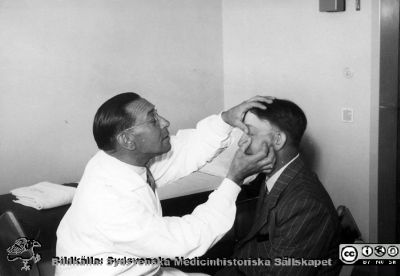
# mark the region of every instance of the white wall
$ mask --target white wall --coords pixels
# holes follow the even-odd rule
[[[0,193],[4,193],[15,187],[29,185],[45,180],[58,183],[78,181],[88,160],[97,150],[91,131],[93,117],[100,104],[117,93],[129,91],[138,92],[157,105],[160,113],[170,119],[172,133],[178,128],[193,126],[197,120],[209,114],[220,111],[223,105],[222,64],[222,19],[221,2],[212,0],[138,0],[132,1],[112,0],[41,0],[37,1],[19,0],[1,0],[0,5]]]
[[[376,38],[372,30],[377,30],[379,5],[363,0],[361,11],[355,11],[354,1],[347,1],[347,11],[339,13],[319,13],[318,1],[311,0],[303,1],[294,0],[278,1],[257,0],[253,1],[224,0],[223,8],[224,105],[229,106],[256,94],[265,94],[292,100],[303,108],[308,118],[309,123],[303,146],[307,158],[317,173],[336,205],[346,204],[355,217],[365,239],[369,240],[370,224],[370,185],[375,185],[375,179],[370,179],[370,168],[377,164],[377,157],[373,153],[376,147],[370,143],[370,135],[377,136],[371,130],[376,129],[377,119],[376,113],[371,113],[371,109],[376,103],[371,104],[371,99],[377,99],[377,85],[376,68],[378,52]],[[345,123],[341,121],[341,107],[349,107],[354,109],[354,123]],[[345,77],[346,67],[354,74],[350,79]]]
[[[86,162],[96,150],[91,131],[92,119],[97,108],[106,99],[120,92],[133,91],[140,93],[156,104],[161,114],[170,119],[172,132],[179,128],[192,126],[201,117],[220,110],[224,104],[227,108],[255,94],[266,94],[293,100],[303,107],[309,119],[309,125],[303,146],[308,160],[316,170],[335,203],[349,205],[366,240],[376,231],[376,202],[377,128],[379,44],[379,1],[362,1],[362,11],[355,11],[354,1],[347,1],[347,11],[340,13],[319,13],[318,1],[226,0],[222,2],[213,0],[57,0],[1,0],[0,5],[0,193],[8,192],[12,188],[46,180],[62,183],[79,180]],[[355,123],[343,123],[340,119],[341,107],[353,107]],[[354,74],[352,78],[344,78],[344,68],[349,68]]]

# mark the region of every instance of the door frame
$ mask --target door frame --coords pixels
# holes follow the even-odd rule
[[[377,195],[378,201],[378,214],[377,239],[378,243],[399,243],[399,213],[399,207],[398,197],[400,193],[397,187],[397,183],[400,178],[399,165],[398,157],[400,153],[400,140],[399,87],[399,17],[400,11],[399,4],[399,0],[381,0],[380,4],[380,57],[379,90],[379,122],[378,155],[378,191]],[[377,268],[378,275],[396,275],[396,267],[386,266],[378,267]]]

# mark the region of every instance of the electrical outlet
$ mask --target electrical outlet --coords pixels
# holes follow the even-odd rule
[[[345,122],[350,123],[354,122],[354,110],[351,108],[343,108],[341,109],[341,113],[342,121]]]

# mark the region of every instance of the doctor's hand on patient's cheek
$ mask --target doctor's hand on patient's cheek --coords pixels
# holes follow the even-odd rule
[[[244,179],[249,176],[263,171],[272,171],[273,167],[275,163],[275,155],[272,148],[268,148],[268,146],[264,143],[262,146],[262,150],[254,154],[247,154],[246,152],[249,147],[251,143],[251,139],[249,138],[241,144],[236,152],[232,161],[228,172],[227,177],[237,184],[241,185]]]
[[[266,159],[264,160],[265,162],[265,164],[261,170],[261,172],[262,172],[268,175],[269,174],[272,172],[275,166],[276,160],[275,151],[273,147],[271,146],[270,145]]]
[[[221,116],[224,121],[231,126],[240,128],[243,132],[248,133],[248,127],[242,122],[245,116],[247,111],[253,108],[267,109],[266,108],[265,104],[269,104],[273,102],[274,97],[266,96],[256,96],[245,101],[238,105],[233,107],[226,111],[222,112]]]

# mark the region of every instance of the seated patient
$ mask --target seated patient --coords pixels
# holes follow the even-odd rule
[[[258,266],[245,266],[227,267],[216,275],[337,275],[340,268],[338,261],[338,230],[339,224],[337,214],[331,199],[316,175],[306,167],[299,153],[299,145],[306,127],[307,121],[304,113],[295,103],[285,100],[275,99],[265,110],[253,108],[246,115],[244,121],[249,130],[248,135],[244,134],[238,144],[249,143],[246,153],[252,154],[260,149],[263,143],[273,148],[276,155],[276,165],[270,175],[260,174],[250,185],[259,185],[259,197],[253,224],[247,236],[237,243],[233,257],[243,259],[254,258],[271,259],[270,265]],[[273,260],[286,257],[287,262],[294,259],[331,259],[331,265],[318,267],[295,265],[283,266]]]

